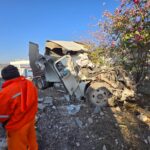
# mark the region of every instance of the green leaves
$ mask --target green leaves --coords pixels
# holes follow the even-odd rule
[[[95,64],[101,65],[104,64],[103,53],[104,55],[104,50],[100,48],[98,48],[96,49],[89,54],[89,57],[91,61]]]

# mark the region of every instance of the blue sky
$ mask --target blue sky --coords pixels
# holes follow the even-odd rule
[[[28,42],[30,41],[37,42],[40,47],[40,52],[43,53],[44,48],[44,44],[46,40],[81,40],[79,38],[88,36],[88,31],[93,29],[92,25],[95,25],[98,20],[101,19],[104,10],[108,10],[112,12],[119,4],[119,0],[0,0],[0,63],[5,63],[11,60],[20,59],[24,59],[28,58]]]

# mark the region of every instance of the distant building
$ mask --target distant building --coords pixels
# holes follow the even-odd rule
[[[10,64],[16,66],[18,69],[20,73],[20,75],[22,75],[26,77],[32,77],[33,76],[29,61],[30,60],[17,60],[15,61],[11,61]]]

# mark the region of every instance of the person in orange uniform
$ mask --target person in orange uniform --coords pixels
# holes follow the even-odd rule
[[[38,146],[36,138],[36,134],[34,126],[35,122],[35,117],[37,110],[37,102],[38,97],[37,90],[33,83],[22,76],[21,77],[18,70],[15,66],[11,65],[9,65],[2,69],[1,73],[2,77],[5,81],[2,86],[2,90],[0,90],[0,124],[1,122],[6,130],[8,146],[8,150],[38,150]]]

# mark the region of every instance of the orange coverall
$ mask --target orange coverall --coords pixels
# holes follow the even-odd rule
[[[2,86],[2,90],[0,92],[0,122],[4,123],[5,122],[7,121],[5,128],[7,132],[8,150],[37,150],[38,148],[37,142],[36,139],[36,135],[34,125],[35,116],[37,111],[37,98],[38,98],[37,94],[37,90],[33,83],[22,76],[20,76],[20,77],[5,81]]]

